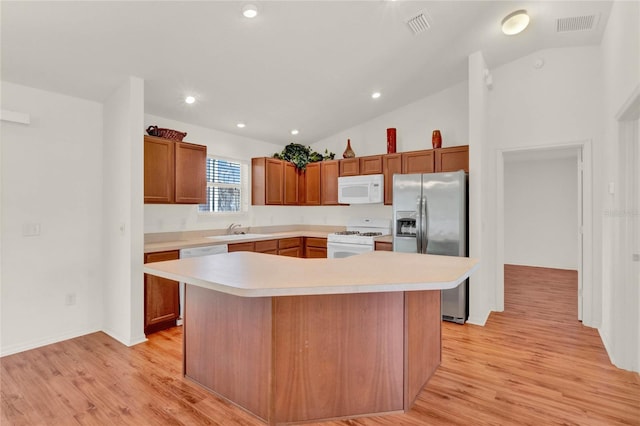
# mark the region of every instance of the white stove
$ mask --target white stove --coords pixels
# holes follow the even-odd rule
[[[348,220],[346,230],[327,235],[327,258],[342,258],[374,250],[374,241],[376,237],[391,234],[391,221],[386,219],[378,219],[357,218]]]

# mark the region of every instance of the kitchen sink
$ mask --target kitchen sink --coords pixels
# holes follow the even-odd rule
[[[233,241],[253,239],[269,237],[272,235],[268,234],[255,234],[248,233],[244,234],[240,234],[220,235],[206,237],[216,241]]]

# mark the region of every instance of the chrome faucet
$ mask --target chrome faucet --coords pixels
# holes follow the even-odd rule
[[[233,230],[240,227],[241,225],[242,224],[231,223],[227,228],[227,235],[234,233]]]

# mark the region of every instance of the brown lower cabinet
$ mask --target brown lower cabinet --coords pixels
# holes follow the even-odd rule
[[[393,251],[393,245],[391,242],[379,241],[375,241],[375,246],[374,246],[376,251]]]
[[[260,253],[272,254],[277,255],[278,253],[278,240],[267,240],[265,241],[256,241],[255,246],[253,251]]]
[[[291,238],[278,239],[278,255],[284,256],[297,257],[302,257],[302,237],[293,237]]]
[[[151,275],[144,274],[144,333],[148,334],[165,329],[176,326],[176,321],[179,316],[179,282]],[[150,253],[144,254],[144,263],[148,263],[179,259],[179,250]]]
[[[246,251],[280,255],[304,258],[327,258],[327,242],[326,238],[309,237],[292,237],[287,238],[228,244],[228,252]]]
[[[241,243],[238,243],[228,244],[228,252],[247,251],[254,252],[255,250],[255,242],[245,242]]]
[[[325,238],[306,237],[304,240],[304,258],[327,258],[327,239]]]

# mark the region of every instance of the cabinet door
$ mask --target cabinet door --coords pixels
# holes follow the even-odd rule
[[[402,169],[404,174],[423,173],[432,173],[435,171],[434,162],[434,150],[423,150],[421,151],[417,151],[407,152],[402,154]]]
[[[253,242],[245,242],[243,243],[238,243],[228,244],[228,252],[246,251],[253,252],[255,251],[255,243]]]
[[[384,185],[384,205],[391,205],[393,202],[393,174],[402,174],[402,154],[390,154],[384,155],[382,159],[383,163]]]
[[[332,160],[330,161],[323,161],[321,164],[321,205],[338,205],[338,187],[339,165],[339,160]]]
[[[266,159],[265,200],[267,205],[282,205],[284,201],[284,184],[283,180],[284,176],[284,162],[280,160],[269,158]]]
[[[283,249],[279,249],[278,251],[278,255],[282,256],[297,257],[302,257],[302,249],[299,245],[298,247],[294,247]]]
[[[205,146],[182,142],[175,142],[175,202],[185,204],[202,204],[206,203],[206,164],[207,150]]]
[[[292,237],[290,238],[286,238],[278,240],[278,250],[290,248],[299,247],[303,244],[302,243],[301,237]]]
[[[360,157],[359,162],[359,175],[375,174],[379,174],[383,173],[382,157],[380,154],[375,156]]]
[[[298,196],[298,187],[299,175],[298,171],[296,167],[293,163],[287,162],[283,162],[284,170],[284,204],[289,205],[297,205],[299,201]]]
[[[304,205],[321,205],[321,162],[308,164],[304,173]]]
[[[344,159],[339,161],[340,165],[340,176],[354,176],[359,175],[359,158],[350,158],[348,159]]]
[[[381,241],[377,241],[373,244],[375,244],[375,250],[378,251],[393,251],[392,244],[393,243]]]
[[[147,334],[174,326],[179,315],[179,282],[151,275],[145,274],[144,281],[144,331]],[[164,252],[150,253],[145,254],[145,263],[149,263],[162,261],[179,259],[179,251],[168,251]]]
[[[468,145],[466,146],[459,146],[443,148],[435,150],[435,172],[452,172],[460,170],[463,170],[468,173],[469,166]]]
[[[305,247],[305,253],[304,257],[307,258],[327,258],[327,250],[326,248],[314,247]]]
[[[264,253],[277,254],[278,244],[278,240],[268,240],[264,241],[256,241],[255,244],[255,252]]]
[[[144,139],[144,203],[174,203],[174,142],[170,140],[155,137],[145,136]]]
[[[327,258],[327,239],[325,238],[306,237],[304,240],[304,258]]]

